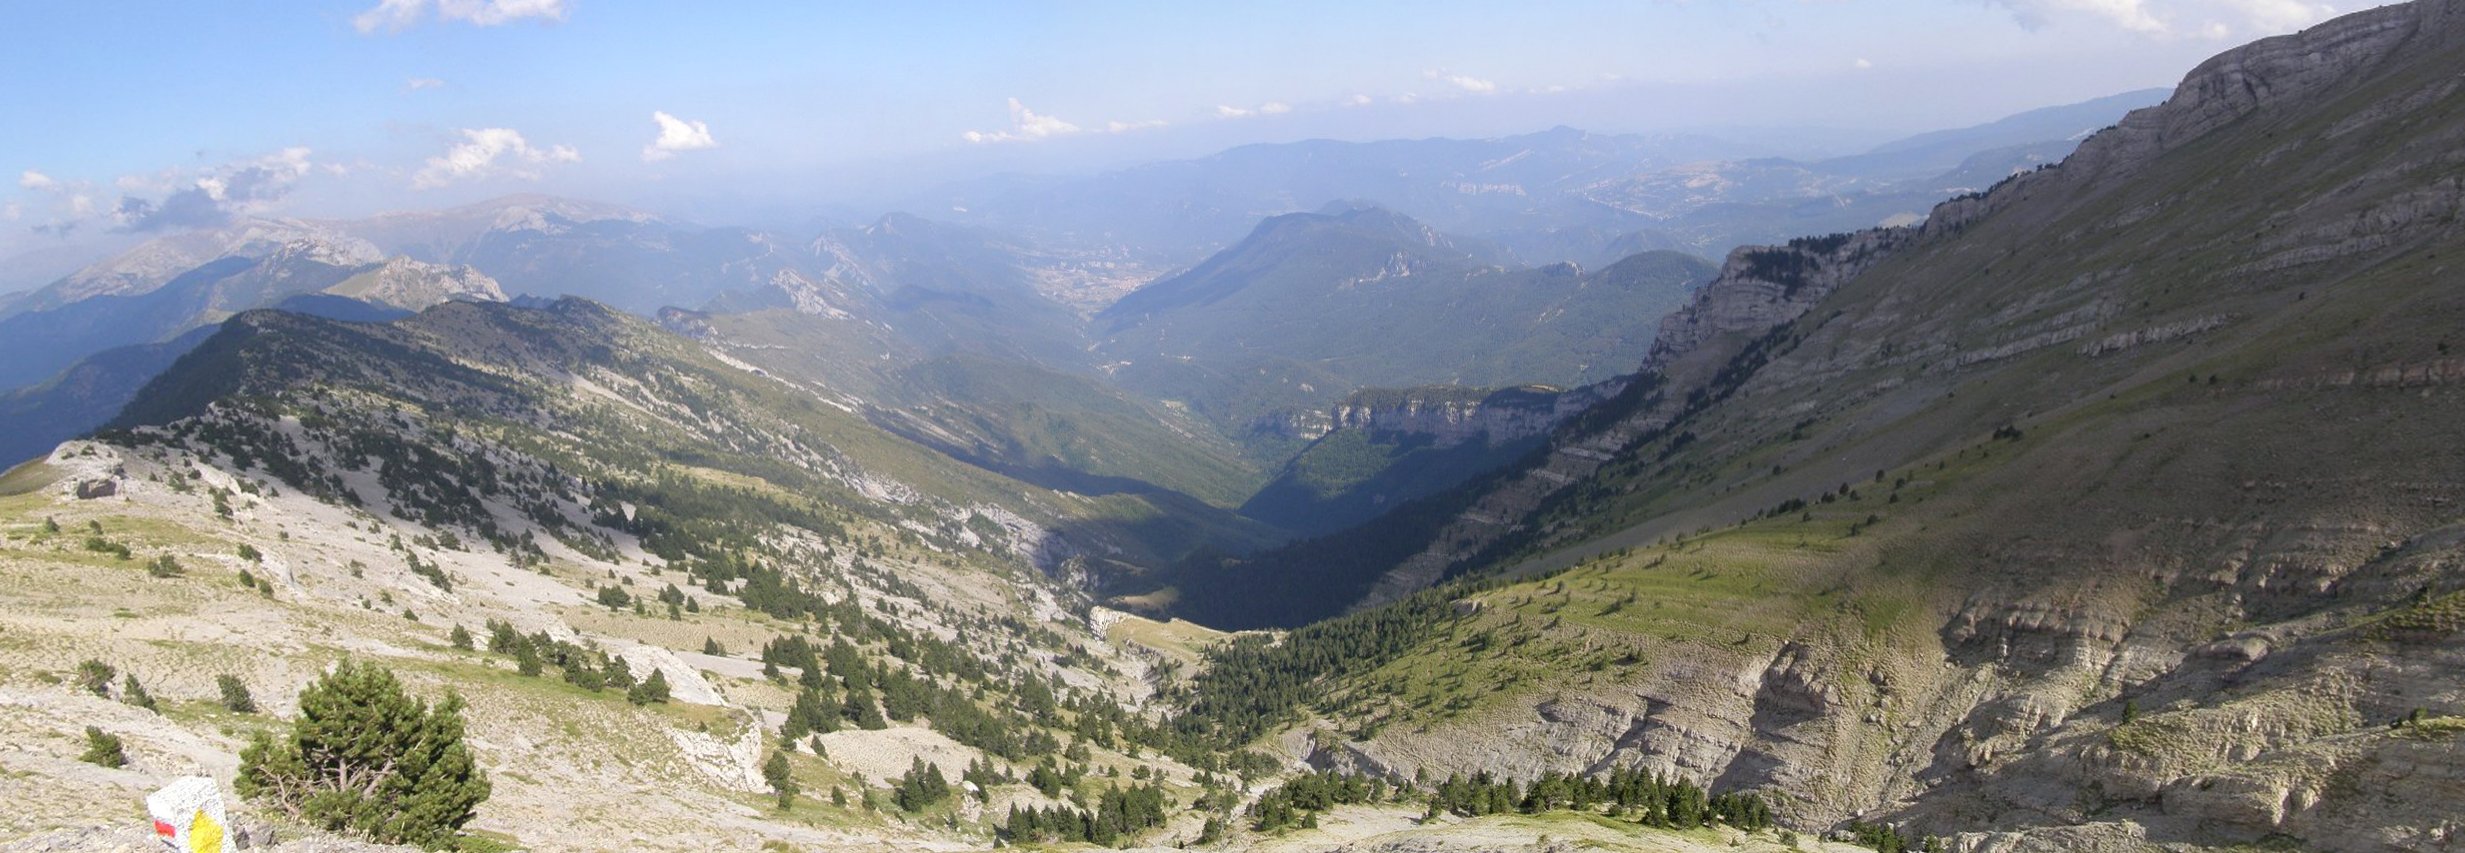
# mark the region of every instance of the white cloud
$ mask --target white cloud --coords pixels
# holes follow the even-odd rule
[[[445,81],[439,78],[427,77],[412,77],[405,80],[404,91],[412,92],[440,88],[445,85]]]
[[[2250,27],[2270,31],[2288,31],[2305,27],[2337,15],[2338,11],[2333,5],[2301,2],[2297,0],[2224,0],[2219,4],[2238,12]]]
[[[961,137],[972,143],[986,143],[1036,140],[1079,133],[1082,129],[1076,125],[1054,116],[1036,113],[1014,97],[1007,100],[1011,124],[1009,128],[997,131],[965,131]]]
[[[437,21],[459,21],[482,27],[495,26],[529,18],[551,21],[562,21],[571,10],[565,0],[381,0],[378,6],[369,9],[354,17],[353,25],[363,35],[379,31],[398,32],[420,23],[433,13]]]
[[[643,149],[641,157],[646,162],[654,162],[667,159],[680,152],[716,148],[718,145],[704,122],[679,119],[662,111],[654,111],[653,118],[659,129],[658,137]]]
[[[1873,63],[1867,59],[1863,58],[1856,58],[1852,64],[1853,68],[1861,70],[1872,69]]]
[[[427,0],[382,0],[379,6],[365,11],[353,19],[353,26],[364,35],[380,29],[398,31],[412,25],[426,14]]]
[[[1443,82],[1467,93],[1480,94],[1495,93],[1498,88],[1497,84],[1493,81],[1462,74],[1455,74],[1439,69],[1426,69],[1422,75],[1424,79]]]
[[[1254,107],[1239,107],[1227,105],[1219,105],[1214,109],[1217,116],[1224,119],[1236,119],[1287,114],[1293,110],[1289,104],[1270,101]]]
[[[290,147],[259,158],[222,164],[200,174],[174,168],[150,175],[125,175],[113,182],[121,197],[104,213],[114,230],[136,233],[221,226],[238,217],[273,207],[318,167],[308,147]],[[98,205],[82,183],[68,200],[67,213],[71,219],[83,219],[97,212]]]
[[[1375,101],[1370,95],[1364,94],[1355,94],[1345,102],[1347,106],[1358,107],[1371,105]]]
[[[534,147],[515,130],[504,128],[462,129],[463,141],[454,145],[444,154],[427,160],[425,166],[413,176],[413,188],[426,189],[444,186],[459,180],[484,178],[500,175],[534,181],[539,175],[539,167],[552,164],[577,162],[581,159],[577,150],[567,145],[555,145],[544,148]]]
[[[16,202],[10,202],[4,206],[0,206],[0,218],[9,221],[17,221],[23,217],[23,206]]]
[[[1035,113],[1013,97],[1007,101],[1015,126],[1022,135],[1031,138],[1041,138],[1079,133],[1079,127],[1057,117]]]
[[[1170,123],[1163,120],[1121,121],[1108,121],[1104,132],[1111,133],[1122,133],[1164,127]]]
[[[23,189],[37,191],[44,191],[59,188],[59,182],[47,175],[36,170],[29,169],[22,172],[17,184]]]
[[[2337,14],[2335,6],[2294,0],[1985,0],[1988,4],[2005,8],[2024,29],[2035,30],[2076,22],[2092,22],[2151,37],[2225,39],[2251,37],[2294,30]]]

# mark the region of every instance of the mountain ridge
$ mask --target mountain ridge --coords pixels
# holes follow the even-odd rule
[[[2366,11],[2220,55],[2193,72],[2173,99],[2089,140],[2072,161],[1941,206],[1924,226],[1803,241],[1777,256],[1744,249],[1670,324],[1645,373],[1621,398],[1563,425],[1529,467],[1394,513],[1421,525],[1307,544],[1293,565],[1395,567],[1373,599],[1392,602],[1288,635],[1292,680],[1317,686],[1279,718],[1284,731],[1316,732],[1312,763],[1396,777],[1481,772],[1518,777],[1635,766],[1761,791],[1795,822],[1889,824],[1966,849],[2142,849],[2279,842],[2335,850],[2446,849],[2460,743],[2432,720],[2459,714],[2458,634],[2444,617],[2458,541],[2453,507],[2438,497],[2465,476],[2438,427],[2454,407],[2442,332],[2463,312],[2442,259],[2464,243],[2458,38],[2465,37],[2465,3],[2427,2]],[[1375,626],[1385,651],[1362,660],[1308,660]]]

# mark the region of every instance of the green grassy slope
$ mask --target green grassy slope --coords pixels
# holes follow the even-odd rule
[[[2400,782],[2408,762],[2455,760],[2458,743],[2387,726],[2421,705],[2431,717],[2458,711],[2457,634],[2371,630],[2460,586],[2459,512],[2448,495],[2465,486],[2465,457],[2453,440],[2465,305],[2454,264],[2465,251],[2457,152],[2465,134],[2451,4],[2429,4],[2396,25],[2310,33],[2370,59],[2324,77],[2314,69],[2330,47],[2291,48],[2214,66],[2185,85],[2212,109],[2157,114],[2065,164],[1939,211],[1928,233],[1778,329],[1735,389],[1668,412],[1588,477],[1544,501],[1454,569],[1490,582],[1348,619],[1419,609],[1406,650],[1335,667],[1295,649],[1286,664],[1326,674],[1303,702],[1381,766],[1595,767],[1634,762],[1775,792],[1801,820],[1884,813],[1941,833],[2133,820],[2155,839],[2225,843],[2278,835],[2351,850],[2432,837],[2454,781]],[[1733,343],[1698,355],[1691,377],[1727,362]],[[2256,90],[2272,98],[2232,121],[2234,99]]]

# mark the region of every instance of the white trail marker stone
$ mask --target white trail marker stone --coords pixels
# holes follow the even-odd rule
[[[210,777],[184,777],[148,796],[146,802],[157,838],[173,853],[235,853],[236,848],[217,783]]]

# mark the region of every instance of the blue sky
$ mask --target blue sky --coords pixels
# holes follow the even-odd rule
[[[1566,124],[1613,132],[1835,127],[1844,141],[1982,122],[2017,111],[2170,83],[2217,50],[2354,9],[2290,0],[1674,0],[1601,3],[690,3],[589,0],[338,0],[334,2],[11,4],[0,12],[14,46],[0,57],[0,109],[13,129],[1,143],[0,259],[57,240],[181,225],[183,211],[340,215],[444,206],[508,192],[539,191],[694,210],[708,219],[829,205],[934,179],[988,172],[1087,169],[1291,138],[1509,134]]]

